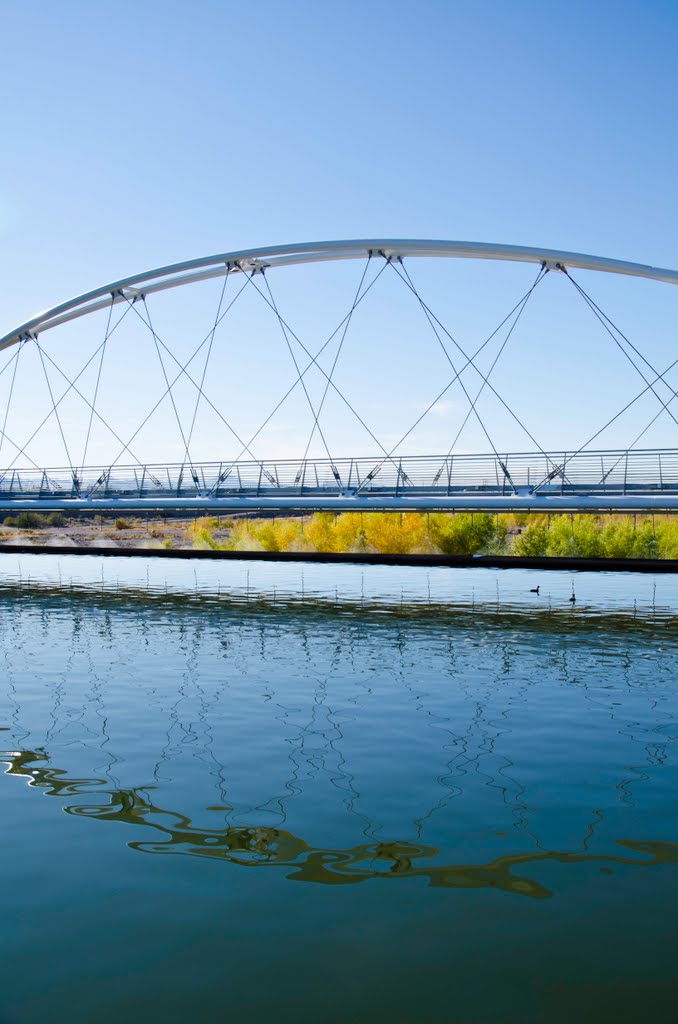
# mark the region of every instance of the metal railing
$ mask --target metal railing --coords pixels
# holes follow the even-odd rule
[[[451,498],[464,495],[505,497],[533,495],[543,497],[582,495],[629,496],[640,494],[678,494],[678,449],[629,451],[506,453],[499,456],[466,454],[385,458],[328,459],[216,462],[105,467],[88,467],[74,476],[68,468],[16,468],[0,472],[0,499],[175,499],[240,497],[293,498],[308,499],[327,497]]]

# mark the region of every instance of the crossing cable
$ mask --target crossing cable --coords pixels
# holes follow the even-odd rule
[[[169,394],[172,399],[171,391],[178,379],[183,375],[187,378],[234,436],[242,445],[242,439],[228,422],[219,410],[200,387],[192,376],[188,373],[186,368],[190,362],[182,365],[162,338],[154,332],[155,338],[179,368],[179,373],[168,387],[163,396]],[[250,450],[250,453],[271,483],[275,483],[274,479],[264,466],[262,461],[257,459]],[[148,327],[150,325],[138,314],[143,323]],[[200,347],[208,341],[209,334],[204,340]]]
[[[335,466],[323,431],[319,422],[319,413],[316,413],[313,403],[310,397],[306,383],[300,372],[299,365],[280,314],[264,269],[260,271],[267,289],[271,305],[278,320],[284,338],[293,361],[297,376],[301,384],[314,420],[312,432],[317,428],[321,438],[335,477],[340,488],[342,487],[341,479]],[[330,378],[328,377],[328,387]]]
[[[196,401],[188,437],[188,445],[190,445],[192,439],[202,392],[204,385],[216,331],[224,298],[226,287],[230,274],[230,264],[227,264],[227,269],[220,295],[214,323],[210,335],[207,353],[200,382],[200,390],[196,398]],[[182,464],[179,479],[181,482],[185,465],[185,460]],[[194,477],[194,482],[197,490],[199,487],[199,481]]]
[[[678,422],[668,406],[678,395],[665,378],[666,374],[678,364],[678,359],[674,360],[662,373],[655,369],[636,347],[574,279],[565,267],[558,266],[572,284],[610,336],[642,378],[646,385],[639,393],[592,435],[574,452],[564,460],[563,469],[575,458],[579,455],[599,436],[606,430],[646,393],[651,390],[660,403],[662,407],[648,425],[636,438],[630,446],[633,447],[665,410],[678,426]],[[622,346],[611,328],[639,355],[655,375],[654,381],[648,381],[644,374]],[[661,380],[672,394],[667,405],[653,387]],[[546,475],[535,489],[535,491],[551,479],[551,475]],[[614,466],[604,475],[608,477]],[[615,465],[621,461],[622,455]]]
[[[373,255],[372,250],[369,250],[368,257],[363,272],[344,326],[335,357],[331,367],[328,379],[325,386],[318,410],[318,417],[320,416],[327,396],[331,380],[334,374],[349,327],[356,307],[358,302],[365,278]],[[301,462],[305,464],[315,431],[315,424],[314,424]]]
[[[427,314],[440,328],[453,343],[467,361],[460,373],[461,375],[469,364],[475,369],[483,382],[483,386],[487,385],[496,397],[514,420],[537,447],[541,453],[548,459],[548,455],[536,439],[499,393],[489,380],[489,373],[484,375],[474,361],[478,353],[470,357],[421,297],[416,290],[406,269],[403,264],[403,270],[407,279],[405,282],[415,295]],[[504,320],[497,331],[503,326],[512,314],[516,307],[510,313]],[[447,356],[447,350],[436,332],[438,338]],[[531,291],[534,290],[534,284],[527,294],[528,298]],[[538,279],[544,276],[538,274]],[[452,364],[448,355],[448,361]],[[398,273],[397,268],[393,268]],[[400,274],[401,280],[404,280]],[[497,332],[495,331],[491,337]]]
[[[52,406],[52,411],[55,415],[63,443],[72,478],[73,486],[78,494],[80,489],[80,484],[74,467],[71,458],[61,420],[54,398],[52,389],[44,359],[42,349],[36,334],[34,341],[37,348],[44,373]]]
[[[14,383],[18,366],[18,359],[21,349],[29,339],[26,338],[19,342],[16,353],[0,372],[0,376],[14,363],[14,368],[11,387],[5,414],[3,428],[0,438],[0,449],[5,439],[17,450],[17,454],[6,470],[4,470],[0,476],[0,484],[5,480],[8,473],[13,467],[18,459],[25,452],[6,432],[6,426]],[[27,459],[39,473],[44,471],[29,455],[25,455]]]
[[[19,361],[19,355],[24,344],[24,342],[20,340],[17,347],[17,351],[12,358],[6,365],[0,373],[0,377],[13,362],[14,365],[8,397],[7,401],[2,429],[0,432],[0,451],[1,453],[5,438],[5,434],[12,398]]]
[[[129,446],[165,398],[169,390],[167,389],[153,407],[126,444],[115,434],[123,446],[121,450],[109,467],[109,471],[115,466],[126,450],[132,455],[143,469],[143,464],[133,454]],[[171,386],[175,384],[183,371],[193,360],[207,342],[210,336],[209,332],[185,364],[181,371],[175,378]],[[217,325],[221,322],[244,291],[245,284],[238,291],[218,320]],[[129,302],[121,319],[132,309],[139,315],[135,306]],[[103,481],[103,476],[89,492],[90,496]],[[151,476],[151,478],[156,485],[160,487],[160,482]],[[141,321],[147,327],[146,321],[140,317]]]
[[[602,311],[577,282],[572,278],[567,269],[563,268],[564,273],[587,304],[606,331],[650,389],[674,422],[678,427],[678,421],[640,368],[619,341],[615,333],[619,334],[629,346],[637,354],[656,376],[661,376],[656,369]],[[661,377],[663,382],[671,392],[672,398],[676,397],[676,391]]]
[[[643,389],[589,438],[572,456],[579,454],[599,436],[641,398],[651,389],[649,384]],[[675,367],[678,363],[678,358],[677,358],[663,370],[662,374],[657,376],[653,382],[654,383],[661,379]],[[648,425],[647,430],[656,420],[662,413],[664,409],[660,409],[655,415]],[[669,404],[674,400],[669,399]]]
[[[577,281],[576,282],[572,276],[566,268],[562,268],[564,273],[593,310],[597,313],[598,317],[605,321],[624,341],[640,358],[657,377],[661,378],[671,393],[673,398],[678,397],[678,394],[649,361],[643,354],[607,315]]]
[[[111,464],[109,468],[109,472],[118,462],[126,450],[129,450],[131,455],[130,444],[140,432],[151,417],[160,405],[170,390],[179,379],[187,366],[192,362],[202,348],[207,342],[209,334],[200,344],[181,369],[170,385],[158,400],[135,431],[126,444],[116,435],[123,446],[121,450]],[[91,495],[103,481],[103,476],[96,483],[89,493]],[[161,486],[159,481],[151,474],[150,475],[152,480],[157,486]],[[143,463],[134,456],[133,456],[142,468],[145,468]],[[237,434],[226,424],[239,441],[240,440]],[[142,322],[147,326],[146,322],[142,318]],[[233,299],[231,305],[236,301]]]
[[[507,333],[505,338],[494,359],[487,373],[487,380],[494,370],[525,309],[529,300],[537,286],[549,272],[549,268],[543,263],[531,287],[521,301],[517,314]],[[471,414],[471,410],[469,410],[454,439],[446,456],[449,457],[452,451],[455,447]],[[477,403],[488,381],[484,380],[473,401],[472,408]]]
[[[391,450],[392,455],[406,439],[456,382],[458,378],[486,347],[512,317],[534,289],[534,283],[529,290],[518,301],[504,318],[475,351],[471,357],[466,356],[466,362],[455,375],[438,394]],[[365,479],[364,484],[368,483],[379,471],[384,464],[382,461]],[[382,269],[389,265],[386,261]],[[546,454],[547,462],[550,457]]]
[[[156,334],[157,340],[166,351],[179,368],[179,372],[152,408],[130,439],[130,443],[138,434],[183,374],[200,392],[199,386],[192,376],[187,372],[187,368],[203,347],[208,342],[210,334],[208,333],[189,359],[182,365],[160,336]],[[261,460],[256,458],[250,448],[228,422],[220,411],[202,390],[202,396],[206,402],[237,440],[252,457],[263,473],[271,483],[275,484],[275,480],[268,471]],[[222,320],[245,288],[247,280],[221,316]],[[148,328],[148,324],[138,311],[135,305],[129,304],[144,325]],[[112,463],[111,468],[117,463],[124,452],[124,448]]]
[[[147,303],[145,293],[141,296],[147,320],[147,324],[151,332],[162,371],[165,383],[169,389],[169,396],[175,415],[185,450],[185,459],[188,461],[193,481],[196,482],[198,478],[191,460],[187,441],[176,404],[174,395],[160,350],[157,336],[151,320],[150,312]],[[202,393],[199,388],[199,392],[198,399]]]
[[[401,279],[414,293],[425,310],[442,331],[459,350],[467,361],[460,371],[462,374],[470,364],[485,382],[497,399],[537,448],[547,461],[555,465],[554,461],[539,443],[527,427],[498,392],[494,386],[474,363],[477,353],[470,358],[445,326],[421,297],[417,295],[416,291],[411,283],[398,274]],[[450,382],[450,386],[458,379],[458,375]],[[397,268],[393,268],[398,273]]]
[[[110,334],[110,328],[112,317],[113,307],[116,297],[115,293],[111,293],[111,302],[108,312],[108,317],[103,342],[101,348],[101,352],[91,410],[90,413],[81,466],[81,476],[84,472],[88,448],[92,427],[94,414],[100,383],[104,358],[108,339]]]
[[[36,436],[52,415],[51,410],[36,428],[22,447],[18,445],[7,436],[7,440],[18,450],[12,462],[0,478],[0,483],[5,479],[6,475],[14,466],[19,458],[24,454],[37,470],[42,471],[37,463],[28,455],[26,450]],[[47,351],[44,352],[45,357],[51,362],[68,383],[69,387],[63,393],[56,404],[60,405],[73,388],[88,406],[90,404],[81,392],[75,387],[75,383],[86,371],[97,355],[101,347],[101,344],[89,358],[72,382],[52,359]],[[125,310],[110,333],[109,338],[124,319],[129,310]],[[117,437],[112,429],[97,412],[97,416],[112,433]]]
[[[313,357],[308,349],[286,321],[281,317],[284,324],[290,335],[294,338],[323,376],[328,380],[330,385],[353,414],[381,450],[388,460],[392,461],[396,471],[400,472],[398,465],[391,457],[386,449],[353,406],[317,361],[317,357]],[[252,285],[269,307],[273,309],[269,299],[255,284],[253,276],[248,276],[247,281]]]
[[[633,449],[638,442],[647,432],[662,413],[663,410],[659,410],[652,419],[637,435],[628,447],[625,449],[624,454],[620,455],[616,462],[606,471],[604,473],[600,483],[604,483],[607,478],[616,468],[625,456],[628,456],[629,452]]]
[[[25,454],[26,458],[37,471],[43,474],[45,473],[44,467],[40,467],[31,456],[30,456],[15,442],[7,435],[5,434],[6,439],[13,447],[17,449],[17,454],[12,462],[0,475],[0,485],[5,480],[8,474],[13,468],[18,458]],[[53,485],[54,489],[60,489],[61,485],[55,481],[50,481]],[[50,413],[47,418],[52,415]]]
[[[253,443],[301,381],[297,379],[292,384],[250,438],[249,445]],[[317,352],[315,357],[311,357],[305,368],[302,370],[301,377],[305,375],[315,363],[339,332],[352,314],[352,308],[344,317],[323,344]],[[220,475],[216,483],[210,491],[210,495],[214,493],[231,472],[234,467],[239,464],[240,460],[247,449],[243,447],[236,458]],[[364,291],[353,307],[357,308],[377,282],[386,268],[384,263],[381,268]]]
[[[604,472],[599,482],[603,483],[619,464],[662,414],[664,410],[660,408],[647,425],[643,428],[610,468]],[[651,389],[649,384],[633,399],[590,438],[571,457],[578,455],[598,436],[645,394]],[[661,378],[678,364],[678,358],[663,371]],[[659,380],[661,376],[657,376],[653,384]],[[674,399],[670,398],[669,405]]]
[[[50,356],[45,350],[44,354],[47,359],[68,384],[69,386],[62,397],[63,398],[72,390],[92,409],[97,418],[121,444],[124,443],[118,434],[114,429],[101,415],[97,410],[93,408],[92,404],[75,384],[92,360],[99,350],[97,350],[73,381],[68,376],[54,360]],[[130,455],[141,468],[144,468],[144,463],[134,454],[129,446],[125,446]],[[105,474],[97,481],[97,486],[103,482]],[[61,398],[57,404],[61,403]],[[108,471],[110,472],[111,466]],[[43,420],[43,423],[47,420]]]
[[[515,489],[507,468],[502,461],[491,437],[477,409],[473,404],[465,384],[459,375],[458,381],[469,403],[469,413],[473,411],[480,426],[487,439],[504,474],[510,485]],[[410,287],[421,306],[437,340],[446,358],[452,369],[453,373],[457,373],[456,367],[449,354],[430,316],[426,310],[422,300],[412,282],[409,274],[403,263],[402,258],[398,256],[398,260]],[[403,279],[391,261],[389,261],[397,275]]]

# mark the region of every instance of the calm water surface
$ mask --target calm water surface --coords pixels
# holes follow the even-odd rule
[[[4,555],[0,557],[0,889],[3,909],[0,1024],[248,1020],[376,1024],[472,1022],[671,1020],[676,1017],[678,925],[678,580],[666,576],[233,563]]]

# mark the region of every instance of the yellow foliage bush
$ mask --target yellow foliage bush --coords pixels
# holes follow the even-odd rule
[[[318,512],[305,519],[290,517],[230,520],[231,538],[220,543],[214,538],[214,530],[220,525],[217,519],[206,516],[198,519],[187,528],[187,537],[194,546],[238,550],[346,552],[373,551],[396,554],[435,552],[466,556],[479,553],[505,553],[526,557],[549,556],[624,558],[678,558],[678,517],[664,517],[656,525],[651,517],[575,515],[547,516],[543,514],[493,515],[486,513],[432,513],[350,512],[344,513]]]

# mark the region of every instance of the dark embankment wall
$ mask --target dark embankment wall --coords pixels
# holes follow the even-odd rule
[[[515,568],[551,570],[662,573],[678,573],[678,559],[640,559],[552,557],[472,556],[359,553],[283,552],[257,551],[230,551],[194,549],[116,548],[103,548],[60,546],[13,545],[0,545],[0,554],[33,554],[180,559],[202,559],[232,561],[252,561],[327,564],[345,564],[444,567],[476,567],[508,569]]]

